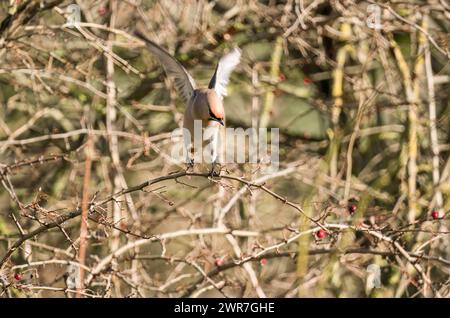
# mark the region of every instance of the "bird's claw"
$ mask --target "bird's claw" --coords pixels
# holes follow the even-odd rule
[[[210,177],[216,177],[220,176],[220,170],[216,171],[215,166],[216,168],[216,163],[213,163],[211,169],[211,170],[208,175]]]
[[[220,172],[218,172],[212,169],[209,173],[208,176],[211,177],[218,177],[220,176]]]
[[[216,171],[213,169],[212,168],[208,175],[210,177],[218,177],[220,176],[220,172]]]

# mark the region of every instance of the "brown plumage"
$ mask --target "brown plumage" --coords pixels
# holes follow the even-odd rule
[[[218,149],[219,127],[225,125],[225,112],[223,104],[223,97],[227,95],[226,86],[228,83],[231,73],[240,61],[241,52],[237,47],[221,58],[218,64],[207,88],[197,88],[194,80],[181,64],[172,56],[157,44],[147,39],[140,32],[135,35],[145,42],[146,46],[152,53],[156,55],[168,75],[174,78],[176,87],[182,97],[187,105],[184,116],[184,127],[189,133],[184,135],[185,146],[188,151],[188,155],[187,162],[192,165],[193,161],[192,155],[196,144],[195,138],[200,137],[195,135],[195,121],[198,120],[201,124],[202,129],[213,128],[209,134],[208,140],[211,145],[211,161],[213,165],[212,170],[214,174],[214,165],[218,156]]]

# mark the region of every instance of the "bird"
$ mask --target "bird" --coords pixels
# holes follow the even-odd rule
[[[221,57],[217,64],[213,75],[207,88],[198,88],[193,78],[182,65],[179,61],[159,45],[149,39],[138,31],[135,31],[135,36],[144,42],[147,49],[157,57],[163,68],[168,76],[174,79],[176,89],[186,104],[183,122],[183,133],[184,145],[186,152],[186,162],[188,165],[188,169],[193,167],[195,149],[198,144],[198,134],[196,134],[196,121],[201,127],[205,134],[200,142],[203,146],[205,138],[209,143],[210,156],[207,160],[211,160],[211,166],[210,175],[214,176],[220,174],[215,169],[218,158],[218,144],[220,136],[219,129],[225,126],[225,111],[223,103],[223,99],[227,94],[227,87],[231,74],[240,62],[242,51],[237,47],[233,48],[230,52]]]

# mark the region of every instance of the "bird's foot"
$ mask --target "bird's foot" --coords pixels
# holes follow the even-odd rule
[[[218,170],[216,170],[216,168],[217,164],[214,162],[213,161],[211,168],[211,170],[208,175],[210,177],[216,177],[220,176],[220,166]]]

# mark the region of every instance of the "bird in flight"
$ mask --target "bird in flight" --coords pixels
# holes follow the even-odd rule
[[[188,167],[193,167],[194,162],[193,155],[195,151],[195,138],[197,138],[194,127],[196,122],[200,123],[209,142],[211,152],[210,159],[212,164],[211,168],[210,175],[217,175],[215,168],[218,157],[218,150],[219,128],[225,126],[225,112],[223,104],[223,99],[227,94],[227,86],[231,73],[240,62],[241,52],[240,48],[235,48],[230,52],[222,57],[219,61],[207,88],[197,88],[194,80],[178,60],[171,55],[157,44],[147,38],[139,32],[135,32],[135,35],[145,43],[147,49],[154,54],[162,65],[167,75],[173,78],[178,92],[186,104],[183,124],[184,128],[184,143],[186,150]],[[209,129],[209,133],[205,132]],[[202,139],[199,143],[203,143]]]

